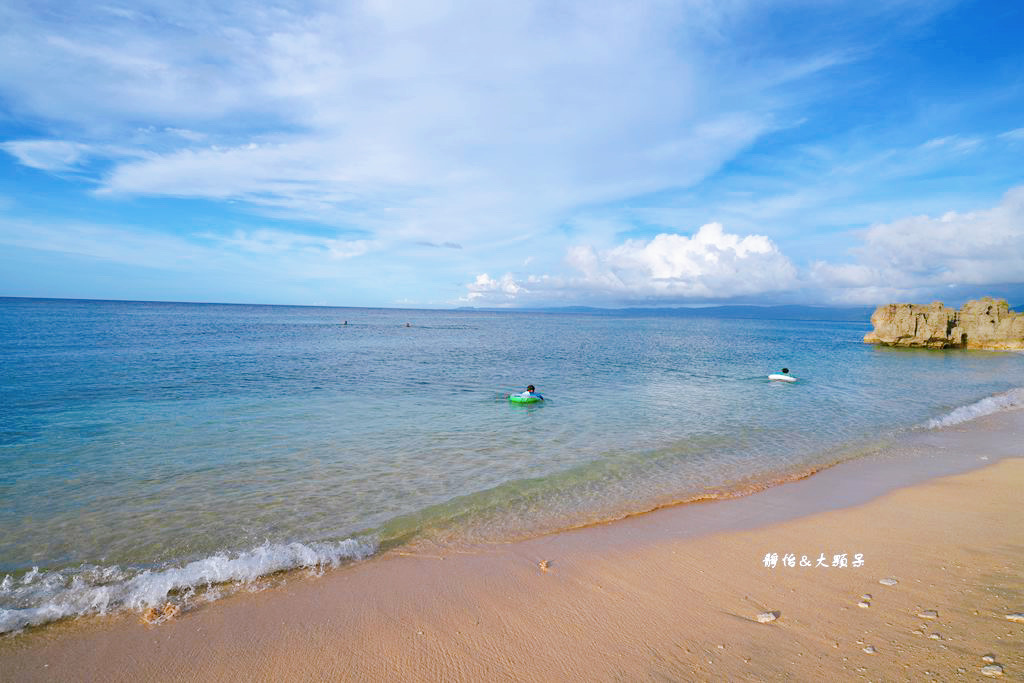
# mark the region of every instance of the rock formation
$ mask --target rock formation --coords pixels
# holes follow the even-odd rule
[[[911,304],[891,304],[879,306],[870,318],[875,329],[864,337],[864,342],[895,346],[935,348],[957,348],[1003,350],[1024,350],[1024,315],[1010,311],[1006,300],[987,298],[968,302],[958,311],[945,306],[939,301],[926,306]]]

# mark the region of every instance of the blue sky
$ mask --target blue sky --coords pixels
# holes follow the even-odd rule
[[[732,303],[869,304],[940,299],[953,303],[987,292],[1024,302],[1024,3],[1002,1],[695,0],[672,2],[389,2],[179,3],[152,1],[93,3],[6,0],[0,8],[0,232],[0,295],[371,306],[694,305]]]

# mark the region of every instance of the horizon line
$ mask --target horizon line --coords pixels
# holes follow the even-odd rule
[[[466,305],[442,307],[426,307],[378,306],[326,304],[293,304],[275,303],[165,300],[124,299],[0,295],[0,300],[60,301],[115,303],[172,304],[197,305],[243,306],[263,306],[384,310],[468,311],[497,312],[561,310],[581,309],[603,311],[654,310],[703,310],[713,308],[784,308],[789,307],[819,309],[846,310],[876,308],[874,304],[848,304],[844,305],[780,303],[776,304],[765,304],[743,303],[650,305],[602,306],[580,304],[539,306],[479,307]]]

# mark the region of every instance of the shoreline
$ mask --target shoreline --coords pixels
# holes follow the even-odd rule
[[[34,630],[0,641],[0,666],[16,679],[249,678],[454,678],[699,677],[752,677],[841,675],[914,676],[929,669],[943,679],[985,665],[980,658],[991,653],[1012,678],[1023,671],[1024,628],[998,614],[1024,612],[1024,575],[1024,519],[1015,494],[1024,484],[1024,411],[1016,409],[913,436],[896,452],[842,463],[812,476],[735,499],[670,507],[616,521],[510,543],[476,546],[439,555],[392,551],[311,580],[301,576],[261,593],[235,595],[184,614],[155,628],[138,623],[138,615],[85,619]],[[763,555],[774,553],[865,555],[860,568],[763,568]],[[978,600],[973,610],[956,595],[964,588]],[[756,623],[758,613],[781,612],[771,624]],[[917,612],[937,609],[938,620],[918,619]],[[894,587],[877,584],[887,576],[900,580]],[[858,607],[860,596],[869,594],[868,607]]]

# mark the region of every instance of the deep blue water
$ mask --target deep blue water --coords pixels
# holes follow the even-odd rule
[[[614,517],[668,502],[738,491],[852,456],[962,406],[1024,385],[1024,355],[1007,353],[906,351],[863,345],[868,323],[504,312],[430,311],[0,299],[0,580],[0,632],[66,615],[153,604],[211,582],[244,581],[287,567],[331,564],[372,553],[380,544],[503,540]],[[538,405],[510,405],[503,397],[532,383],[550,400]],[[766,375],[786,365],[800,381],[791,385],[768,382]]]

